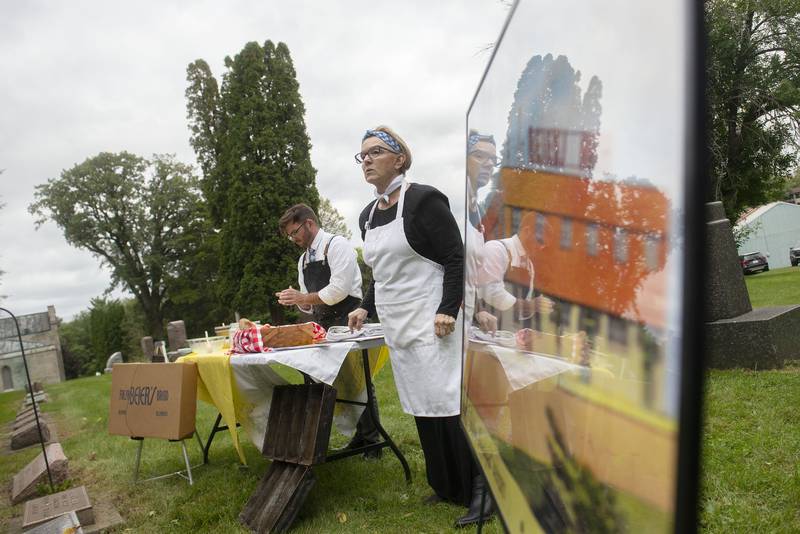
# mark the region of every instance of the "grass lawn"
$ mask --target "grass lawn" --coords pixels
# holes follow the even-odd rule
[[[745,276],[745,280],[753,307],[775,306],[782,305],[800,304],[800,267],[788,267]]]
[[[227,431],[216,435],[210,456],[210,464],[193,470],[195,483],[192,487],[182,478],[175,477],[133,485],[131,480],[137,443],[124,437],[107,435],[107,424],[110,375],[73,380],[45,387],[51,401],[41,406],[55,423],[57,435],[69,460],[70,486],[86,485],[91,500],[112,503],[128,523],[117,531],[149,533],[248,532],[238,524],[238,515],[267,467],[267,462],[241,432],[249,468],[241,468]],[[425,480],[424,462],[412,418],[402,413],[393,380],[390,366],[386,366],[376,379],[383,424],[404,453],[412,469],[413,481],[410,486],[405,483],[399,462],[386,448],[380,461],[364,461],[359,456],[315,468],[317,481],[294,524],[293,533],[337,532],[414,533],[434,533],[452,531],[451,524],[466,509],[445,504],[426,506],[420,501],[431,493]],[[143,445],[142,476],[174,472],[182,467],[180,444],[148,438]],[[40,452],[40,448],[33,447],[11,454],[6,441],[0,454],[0,477],[9,483],[14,474]],[[7,436],[22,399],[22,392],[0,393],[0,421]],[[199,402],[197,424],[202,437],[206,438],[216,416],[213,407]],[[8,518],[22,515],[22,505],[11,507],[5,499],[0,508],[0,531],[6,532]],[[201,463],[202,457],[196,442],[187,442],[192,465]],[[484,528],[484,532],[497,533],[502,531],[498,521],[494,520]],[[331,439],[334,446],[342,446],[347,440],[338,434]]]
[[[705,416],[703,443],[701,517],[701,527],[705,532],[722,533],[758,532],[763,533],[800,533],[800,398],[800,365],[792,363],[782,371],[710,370],[706,383]],[[775,305],[800,304],[800,268],[786,268],[745,277],[753,307]]]

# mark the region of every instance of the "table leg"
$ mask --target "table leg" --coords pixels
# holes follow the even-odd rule
[[[362,356],[368,400],[367,399],[366,409],[369,410],[376,428],[383,438],[385,443],[390,447],[401,463],[407,483],[411,483],[411,474],[409,466],[404,456],[382,425],[374,408],[376,401],[374,397],[370,370],[368,349],[362,349]]]
[[[218,431],[227,429],[227,426],[222,427],[218,426],[221,421],[222,417],[221,413],[218,415],[212,428],[212,430],[206,443],[203,449],[203,463],[208,465],[209,461],[208,456],[211,445],[215,435]]]

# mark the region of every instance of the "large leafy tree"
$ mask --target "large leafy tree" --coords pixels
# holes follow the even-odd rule
[[[274,323],[284,321],[283,310],[274,299],[274,292],[290,285],[295,279],[295,246],[279,234],[278,221],[285,208],[302,201],[316,209],[320,200],[315,185],[315,171],[310,162],[310,145],[304,122],[304,109],[289,50],[284,43],[275,44],[268,40],[263,46],[251,41],[236,55],[225,59],[226,71],[219,85],[206,62],[198,59],[187,67],[187,109],[192,143],[203,173],[202,188],[208,201],[219,261],[218,278],[215,286],[220,301],[234,310],[251,317],[269,316]]]
[[[781,196],[783,186],[794,164],[800,129],[800,0],[706,0],[705,5],[708,30],[708,88],[711,165],[710,199],[723,201],[728,215],[734,218],[747,206],[754,206]]]
[[[185,262],[194,256],[202,240],[204,212],[196,178],[190,166],[181,163],[168,155],[156,155],[149,160],[127,152],[99,154],[62,172],[60,176],[36,187],[35,200],[29,207],[29,211],[38,217],[37,225],[51,219],[63,231],[68,244],[91,251],[112,273],[112,287],[121,286],[133,293],[145,316],[147,330],[155,339],[162,339],[166,307],[177,279],[186,276]]]

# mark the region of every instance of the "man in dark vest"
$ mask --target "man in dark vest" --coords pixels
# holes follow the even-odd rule
[[[298,281],[299,289],[289,288],[276,293],[280,304],[288,306],[295,305],[303,312],[312,315],[314,321],[327,329],[332,326],[346,326],[348,322],[348,313],[359,307],[362,297],[362,280],[355,249],[345,237],[331,234],[320,228],[318,218],[312,209],[304,204],[297,204],[286,211],[279,221],[280,230],[294,243],[305,250],[298,260]],[[356,433],[347,447],[352,448],[380,441],[380,436],[370,415],[366,409],[358,421]],[[365,452],[366,459],[380,457],[381,449]],[[377,415],[378,410],[375,402],[374,409]]]

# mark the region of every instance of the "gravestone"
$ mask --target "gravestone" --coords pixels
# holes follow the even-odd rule
[[[141,337],[141,346],[143,354],[145,361],[151,361],[155,353],[154,339],[151,336]]]
[[[739,368],[762,369],[783,368],[785,360],[800,358],[794,337],[800,328],[800,305],[768,307],[752,309],[730,224],[721,202],[706,203],[707,252],[705,285],[706,325],[706,349],[710,368]]]
[[[16,430],[22,427],[36,422],[36,417],[34,413],[30,411],[30,413],[19,417],[14,421],[13,426],[13,430]],[[39,420],[45,420],[45,417],[43,413],[39,412],[38,414]]]
[[[21,427],[13,432],[11,438],[11,449],[16,450],[35,444],[40,442],[39,430],[35,421],[25,426]],[[50,439],[50,432],[47,424],[40,420],[41,433],[45,443]]]
[[[74,512],[82,526],[94,524],[94,513],[84,485],[57,493],[28,501],[24,505],[22,528],[25,530],[53,519],[66,513]]]
[[[49,534],[58,533],[83,534],[84,530],[81,528],[81,524],[76,513],[72,511],[59,516],[36,526],[26,531],[25,534]]]
[[[187,336],[184,321],[179,320],[170,322],[167,326],[168,344],[170,351],[174,352],[182,348],[188,348]]]
[[[27,414],[31,414],[35,411],[34,410],[33,406],[27,406],[29,407],[22,406],[18,412],[17,413],[17,417],[20,417]],[[38,408],[38,403],[37,406]]]
[[[36,488],[39,483],[49,483],[44,455],[42,452],[12,478],[11,503],[17,504],[32,497],[36,494]],[[59,484],[67,478],[68,461],[59,442],[47,445],[45,450],[50,468],[53,484]]]
[[[33,391],[36,392],[43,391],[42,383],[38,382],[33,382]],[[28,384],[26,382],[25,387],[26,394],[30,392],[30,388]]]
[[[26,395],[24,403],[24,406],[32,406],[34,401],[38,404],[37,405],[43,402],[47,402],[49,400],[47,395],[42,392],[34,394],[34,399],[31,399],[30,395]]]

